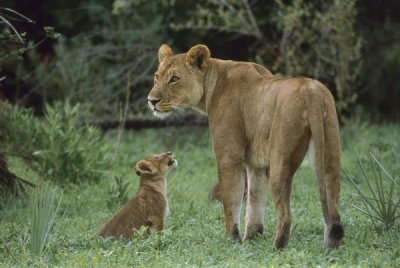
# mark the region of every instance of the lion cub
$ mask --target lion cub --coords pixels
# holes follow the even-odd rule
[[[137,195],[121,208],[103,225],[98,233],[98,236],[118,238],[122,236],[127,239],[131,239],[134,230],[139,230],[141,226],[145,226],[149,227],[147,232],[152,233],[163,230],[165,219],[168,213],[168,209],[166,177],[170,170],[177,166],[177,162],[173,157],[171,151],[159,154],[150,156],[138,162],[134,167],[135,172],[140,176],[140,187]]]

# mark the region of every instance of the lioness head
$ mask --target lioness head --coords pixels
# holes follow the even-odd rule
[[[186,53],[174,55],[171,48],[165,44],[160,47],[158,52],[159,66],[154,77],[154,85],[148,96],[148,105],[156,117],[164,118],[171,114],[172,111],[178,108],[191,107],[197,106],[204,94],[203,81],[210,59],[210,51],[205,45],[197,45],[193,47]]]
[[[157,154],[146,157],[145,159],[140,161],[134,166],[134,170],[136,174],[142,177],[147,179],[156,180],[164,178],[167,173],[171,170],[177,166],[177,160],[174,159],[171,152],[166,152]]]

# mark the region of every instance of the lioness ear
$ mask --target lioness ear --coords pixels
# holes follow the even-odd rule
[[[173,55],[173,53],[171,49],[167,44],[163,44],[159,49],[158,54],[159,63],[163,62],[165,59]]]
[[[137,175],[141,176],[144,175],[153,175],[156,173],[156,169],[154,165],[150,162],[145,160],[141,160],[135,165],[134,169]]]
[[[210,51],[207,46],[203,45],[197,45],[193,47],[187,52],[186,61],[190,66],[194,68],[199,70],[203,70],[208,64],[210,60]]]

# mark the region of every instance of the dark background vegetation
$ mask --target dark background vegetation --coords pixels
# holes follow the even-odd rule
[[[2,23],[2,47],[0,53],[0,98],[26,106],[33,107],[37,115],[43,112],[44,102],[68,99],[72,104],[80,102],[84,117],[89,120],[118,118],[125,109],[130,116],[146,112],[146,97],[153,79],[152,75],[156,68],[156,55],[158,47],[163,43],[167,43],[177,52],[184,52],[194,44],[203,43],[209,45],[213,57],[228,59],[257,61],[278,75],[315,77],[330,87],[336,98],[340,117],[350,117],[356,110],[376,120],[400,120],[400,42],[399,21],[400,7],[397,1],[355,1],[349,0],[313,1],[239,1],[206,0],[196,1],[170,0],[153,1],[133,0],[77,0],[63,1],[41,0],[7,0],[1,2],[1,7],[8,7],[30,18],[34,23],[25,20],[1,10],[19,32],[24,34],[25,45],[10,41],[10,34],[6,35],[7,27]],[[55,27],[51,35],[43,29],[48,26]]]

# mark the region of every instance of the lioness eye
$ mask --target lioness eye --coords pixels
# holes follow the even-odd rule
[[[156,82],[158,79],[158,74],[155,74],[154,79]]]
[[[176,76],[172,76],[169,82],[169,83],[173,83],[178,81],[180,78]]]

